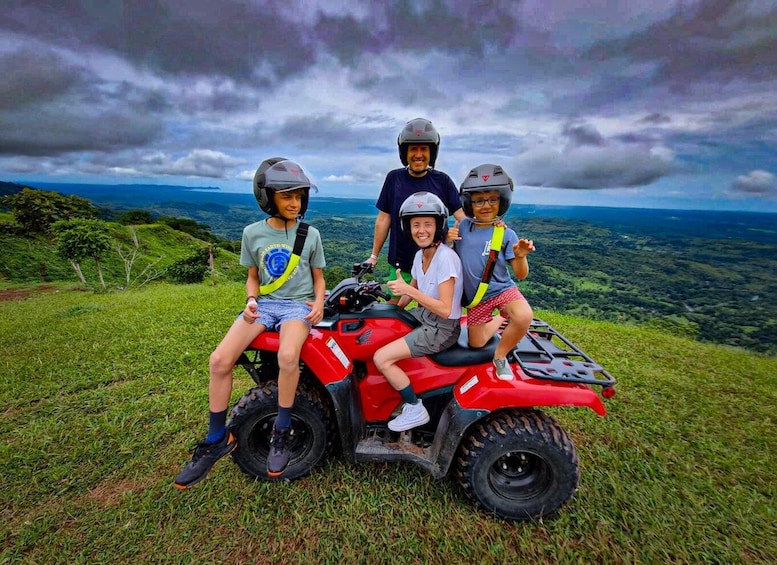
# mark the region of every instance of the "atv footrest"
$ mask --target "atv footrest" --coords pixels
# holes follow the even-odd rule
[[[534,378],[597,385],[606,387],[614,385],[616,381],[604,368],[589,357],[557,331],[544,321],[534,319],[527,334],[511,352],[527,376]]]
[[[355,449],[355,454],[358,461],[411,461],[429,470],[433,467],[430,447],[423,447],[414,442],[413,430],[406,432],[402,432],[397,440],[391,441],[388,437],[378,433],[372,433],[358,442]]]

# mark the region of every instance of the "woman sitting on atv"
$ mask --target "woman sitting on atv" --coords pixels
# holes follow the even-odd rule
[[[384,346],[375,353],[373,361],[378,369],[402,396],[404,404],[401,414],[388,422],[388,428],[393,431],[405,431],[427,423],[430,417],[421,400],[417,398],[407,375],[396,363],[403,359],[433,354],[452,346],[457,340],[460,333],[461,299],[463,286],[461,261],[454,251],[441,243],[446,239],[448,210],[437,196],[428,192],[417,192],[406,199],[400,209],[399,215],[404,236],[412,239],[419,248],[414,258],[411,272],[412,280],[406,284],[398,268],[396,280],[389,281],[388,285],[393,295],[401,297],[397,305],[403,308],[414,300],[419,306],[408,311],[422,324],[410,333]]]

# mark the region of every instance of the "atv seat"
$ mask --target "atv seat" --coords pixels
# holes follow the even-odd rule
[[[457,343],[445,350],[429,356],[433,361],[440,365],[449,367],[481,364],[491,362],[494,356],[496,346],[499,341],[499,335],[495,334],[482,348],[471,348],[468,344],[468,330],[467,326],[462,326],[460,335]]]

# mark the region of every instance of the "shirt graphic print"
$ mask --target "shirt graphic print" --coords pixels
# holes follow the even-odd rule
[[[292,252],[292,248],[281,244],[278,244],[269,246],[263,250],[261,261],[262,266],[269,277],[273,280],[281,276],[285,271],[291,257]]]

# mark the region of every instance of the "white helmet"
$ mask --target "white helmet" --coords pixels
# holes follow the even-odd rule
[[[447,220],[449,214],[447,208],[440,199],[440,198],[430,192],[422,191],[413,194],[404,201],[400,208],[399,213],[403,234],[408,238],[412,238],[410,228],[410,221],[412,217],[434,217],[436,221],[436,227],[433,246],[445,239],[448,227]]]

